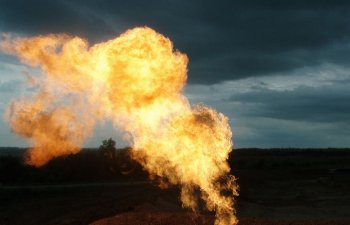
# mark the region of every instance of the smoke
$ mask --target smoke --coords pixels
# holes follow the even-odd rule
[[[169,184],[181,185],[181,198],[184,207],[198,210],[198,196],[204,201],[208,209],[216,212],[216,225],[236,224],[233,196],[238,195],[234,177],[230,173],[230,168],[227,162],[228,155],[232,149],[232,136],[227,117],[204,105],[191,106],[182,92],[187,78],[187,55],[174,50],[170,40],[148,27],[130,29],[113,40],[91,46],[83,39],[66,35],[51,35],[26,38],[12,38],[7,34],[1,44],[1,49],[8,54],[16,55],[24,64],[42,69],[42,75],[37,82],[37,93],[33,96],[13,101],[7,111],[8,122],[15,133],[29,140],[32,147],[28,153],[27,164],[40,166],[57,156],[78,152],[86,139],[92,135],[95,124],[106,119],[112,120],[116,128],[121,129],[131,136],[132,156],[143,165],[152,178],[160,178]]]

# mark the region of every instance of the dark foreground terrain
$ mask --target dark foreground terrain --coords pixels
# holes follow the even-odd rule
[[[164,190],[157,187],[156,182],[148,181],[146,173],[142,171],[140,167],[127,156],[127,150],[122,150],[107,156],[96,151],[86,151],[74,156],[65,157],[54,160],[42,168],[38,169],[24,165],[18,154],[12,155],[6,154],[0,157],[0,225],[15,225],[92,224],[97,225],[118,224],[170,224],[213,224],[213,214],[205,211],[196,216],[181,208],[177,187]],[[240,188],[240,195],[237,201],[237,211],[240,224],[275,225],[289,225],[293,224],[318,225],[350,224],[350,150],[345,149],[309,150],[288,149],[278,150],[243,149],[234,151],[229,160],[233,174],[237,177]]]

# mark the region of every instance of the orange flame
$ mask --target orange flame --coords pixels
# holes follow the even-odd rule
[[[17,56],[24,63],[34,67],[40,67],[43,72],[37,94],[33,97],[12,102],[7,113],[9,122],[14,132],[29,139],[34,147],[29,150],[27,163],[40,167],[54,157],[79,151],[85,140],[91,136],[96,122],[106,119],[111,119],[117,127],[132,135],[133,155],[149,172],[151,176],[165,178],[169,184],[181,184],[181,198],[184,207],[198,210],[198,200],[195,193],[199,191],[209,210],[216,211],[216,225],[229,225],[236,224],[233,196],[237,195],[237,187],[227,162],[228,155],[232,148],[232,136],[227,117],[204,105],[198,105],[191,107],[187,99],[182,93],[187,77],[187,67],[188,59],[186,55],[174,50],[170,40],[149,28],[133,28],[115,39],[89,47],[87,42],[81,38],[64,35],[52,35],[12,39],[7,34],[0,46],[3,51]]]

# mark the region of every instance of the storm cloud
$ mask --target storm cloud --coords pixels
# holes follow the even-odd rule
[[[279,73],[328,61],[338,64],[349,66],[348,60],[342,60],[350,53],[349,48],[350,29],[349,25],[350,1],[317,1],[317,4],[299,0],[293,1],[220,1],[215,4],[211,1],[111,1],[81,1],[77,0],[63,1],[49,1],[3,0],[0,6],[0,27],[2,31],[30,34],[56,33],[61,32],[83,36],[93,42],[99,41],[113,37],[130,27],[147,25],[170,37],[174,41],[175,47],[190,55],[190,71],[189,82],[209,84],[228,80]]]
[[[85,37],[91,43],[95,43],[113,38],[129,28],[146,25],[169,37],[174,43],[175,48],[189,55],[188,87],[186,92],[193,103],[203,102],[216,107],[228,115],[236,132],[235,140],[238,146],[289,146],[325,146],[327,142],[334,146],[345,146],[350,145],[347,135],[350,134],[350,59],[350,1],[340,0],[329,1],[325,0],[315,1],[294,0],[286,1],[275,0],[197,1],[128,1],[58,0],[47,1],[41,0],[1,0],[0,5],[0,32],[12,33],[16,35],[34,35],[52,33],[64,33]],[[0,54],[1,93],[11,93],[16,86],[9,79],[25,69],[8,57]]]

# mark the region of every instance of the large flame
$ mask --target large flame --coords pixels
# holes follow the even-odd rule
[[[41,166],[54,157],[79,151],[85,140],[91,136],[96,122],[110,118],[118,128],[123,130],[132,137],[130,141],[133,147],[133,157],[143,165],[153,178],[161,178],[164,183],[181,185],[181,199],[184,206],[194,210],[198,209],[198,192],[208,209],[216,212],[216,225],[229,225],[236,224],[233,196],[237,195],[235,182],[227,162],[228,155],[232,148],[232,136],[227,117],[204,105],[191,106],[182,91],[186,81],[188,59],[186,55],[174,50],[170,40],[150,28],[144,27],[129,30],[113,40],[89,46],[84,39],[62,35],[37,36],[30,38],[11,38],[7,34],[1,44],[1,50],[17,56],[24,63],[34,67],[40,67],[43,71],[36,94],[30,98],[23,98],[11,103],[7,113],[9,122],[14,132],[28,139],[34,147],[29,150],[27,162],[32,165]]]

